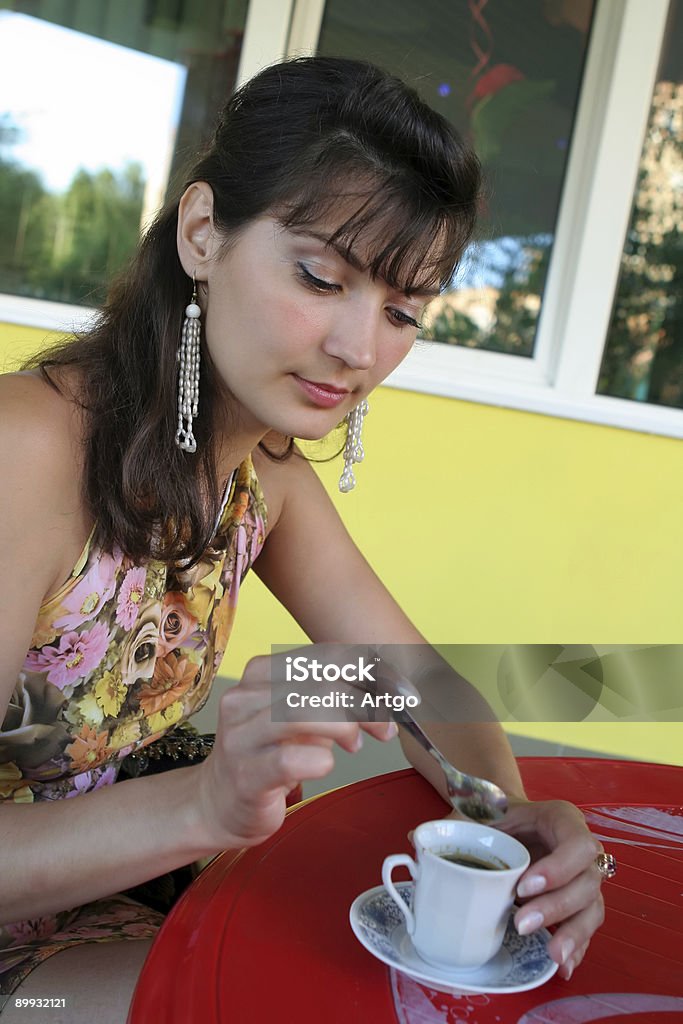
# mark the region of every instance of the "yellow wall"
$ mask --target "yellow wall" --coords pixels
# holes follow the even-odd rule
[[[44,329],[28,327],[11,324],[0,323],[0,373],[16,368],[23,360],[58,336]]]
[[[442,644],[568,643],[649,644],[683,642],[681,603],[683,564],[680,523],[683,494],[683,445],[672,439],[385,388],[373,396],[364,434],[367,459],[357,470],[358,486],[349,496],[336,491],[339,463],[319,467],[353,536],[404,608],[432,642]],[[683,764],[680,723],[555,724],[510,725],[512,731],[580,747]],[[267,652],[271,643],[298,643],[304,636],[254,576],[247,581],[234,639],[221,669],[235,677],[251,654]],[[0,324],[0,367],[41,344],[47,332]]]

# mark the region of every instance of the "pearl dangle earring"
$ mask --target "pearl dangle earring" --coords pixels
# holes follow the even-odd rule
[[[359,405],[349,412],[345,418],[347,423],[347,437],[343,453],[344,461],[344,468],[339,483],[340,492],[347,493],[355,487],[356,481],[352,468],[354,464],[362,462],[365,454],[361,438],[363,420],[369,409],[367,400],[363,400]]]
[[[191,301],[185,309],[185,318],[183,323],[181,341],[177,354],[178,368],[178,423],[175,440],[179,448],[190,453],[196,452],[197,444],[192,430],[193,420],[198,414],[200,355],[201,310],[197,302],[196,279],[193,273],[193,291]]]

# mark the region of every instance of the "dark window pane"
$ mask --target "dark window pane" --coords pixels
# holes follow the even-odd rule
[[[427,322],[430,336],[444,342],[531,356],[551,252],[593,8],[593,0],[425,0],[373,0],[327,0],[318,51],[324,54],[360,57],[372,60],[405,78],[435,107],[471,138],[484,164],[488,186],[480,246],[472,248],[452,289],[433,303]]]
[[[670,13],[639,170],[632,213],[623,252],[620,276],[598,386],[598,393],[683,409],[683,2],[674,0]]]

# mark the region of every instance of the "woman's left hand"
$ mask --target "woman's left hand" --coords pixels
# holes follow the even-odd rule
[[[604,903],[601,892],[601,875],[596,864],[596,858],[603,850],[602,844],[590,833],[579,809],[565,800],[533,802],[512,801],[507,814],[495,827],[515,837],[528,848],[532,863],[518,883],[517,895],[524,903],[514,916],[515,924],[520,934],[528,934],[543,926],[557,926],[548,945],[549,954],[560,966],[560,976],[568,980],[586,953],[591,937],[604,921]]]

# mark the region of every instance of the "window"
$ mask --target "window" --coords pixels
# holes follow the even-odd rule
[[[683,437],[683,418],[676,397],[683,368],[680,316],[680,263],[661,250],[650,258],[670,276],[646,311],[641,343],[631,336],[629,350],[619,340],[615,317],[628,281],[621,268],[630,251],[627,235],[657,68],[673,83],[680,82],[679,0],[527,0],[429,0],[363,5],[357,0],[298,0],[289,49],[344,53],[370,58],[411,79],[426,98],[477,138],[484,156],[492,193],[484,241],[473,251],[453,289],[435,304],[431,336],[448,344],[421,343],[389,380],[389,385],[538,412]],[[659,328],[654,321],[667,308],[667,339],[659,343],[660,386],[653,369],[648,382],[627,393],[619,383],[629,359],[636,370]],[[515,113],[526,110],[534,135],[525,152],[515,155],[518,136],[508,141]],[[677,228],[668,229],[670,243],[680,234],[680,181],[672,160],[668,187]],[[667,106],[671,129],[679,134],[666,150],[680,152],[680,115]],[[505,104],[511,105],[510,124],[506,124]]]
[[[55,309],[77,311],[77,307],[38,303],[18,293],[89,305],[99,301],[104,281],[130,247],[188,153],[206,139],[215,110],[234,84],[284,55],[318,51],[371,58],[415,82],[427,100],[472,134],[485,162],[491,192],[483,234],[451,289],[433,305],[431,333],[389,379],[388,385],[683,438],[683,342],[681,322],[681,0],[423,0],[212,0],[194,5],[178,0],[92,0],[88,5],[56,0],[0,1],[0,19],[18,15],[98,41],[155,71],[154,102],[143,88],[128,116],[165,133],[149,160],[141,147],[128,154],[122,134],[112,133],[112,156],[93,168],[84,161],[98,118],[86,113],[88,97],[78,82],[54,119],[65,134],[45,149],[38,164],[20,156],[28,134],[21,94],[0,111],[0,319],[52,326]],[[29,75],[42,80],[44,96],[58,95],[66,63],[59,52],[51,72],[26,47],[23,52]],[[74,171],[66,186],[49,187],[51,167],[68,147],[74,150]],[[123,83],[107,71],[95,89],[100,104]],[[71,148],[62,144],[70,123],[79,126]],[[105,220],[111,228],[105,241],[96,231]],[[50,264],[45,273],[33,269],[39,259]],[[159,111],[153,126],[143,111]]]
[[[549,3],[544,0],[501,0],[490,4],[465,0],[376,0],[371,6],[361,0],[327,0],[317,52],[367,58],[399,74],[416,87],[424,99],[471,140],[483,164],[486,183],[480,229],[480,243],[465,257],[463,269],[447,292],[429,307],[427,336],[436,341],[515,354],[526,358],[532,355],[551,253],[594,3]]]
[[[123,4],[113,0],[92,0],[87,4],[24,1],[4,5],[0,18],[0,293],[93,307],[103,300],[106,284],[127,259],[139,239],[140,230],[162,203],[170,183],[179,173],[186,155],[195,151],[209,138],[217,108],[234,87],[246,15],[246,0],[214,0],[194,6],[177,0],[149,0]]]
[[[665,36],[639,168],[632,211],[621,261],[620,274],[598,386],[599,393],[683,409],[683,5],[680,0],[673,0]]]

